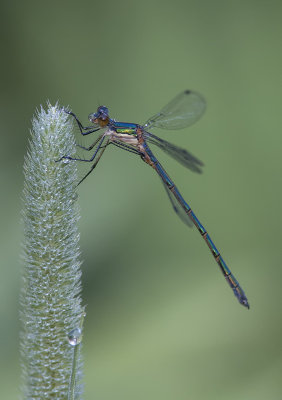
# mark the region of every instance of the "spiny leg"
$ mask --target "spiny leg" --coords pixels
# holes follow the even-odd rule
[[[132,146],[126,144],[121,142],[112,141],[108,144],[112,144],[119,148],[120,148],[129,152],[131,152],[135,154],[140,155],[140,152]]]
[[[73,112],[69,111],[68,111],[64,109],[64,112],[72,116],[73,116],[76,121],[82,135],[87,135],[89,134],[97,131],[100,130],[100,127],[96,128],[98,127],[88,126],[90,127],[84,127],[81,123],[77,117]],[[85,131],[87,132],[84,132]]]
[[[77,117],[74,113],[65,109],[62,110],[67,114],[71,115],[76,121],[82,135],[87,135],[89,134],[97,131],[101,129],[99,128],[87,127],[83,127],[83,126]],[[69,156],[62,156],[59,160],[54,161],[57,162],[58,162],[62,160],[62,159],[66,159],[78,161],[85,161],[85,162],[89,161],[93,161],[93,158],[92,158],[89,160],[85,159],[73,158]],[[95,142],[90,146],[87,148],[83,146],[77,144],[77,146],[83,149],[88,150],[90,151],[99,141],[101,137],[100,135]],[[95,157],[96,153],[92,156]],[[83,130],[86,130],[86,132],[83,132]]]
[[[139,155],[139,151],[132,147],[128,145],[123,143],[110,141],[108,140],[106,144],[102,146],[99,146],[100,149],[102,149],[97,159],[88,172],[78,183],[77,186],[81,184],[90,174],[93,171],[97,165],[103,153],[108,145],[112,144],[127,151],[134,153]]]
[[[91,168],[85,176],[78,182],[77,186],[81,184],[90,174],[95,168],[97,165],[102,155],[109,143],[109,142],[105,145],[99,148],[103,149],[101,151],[101,152],[98,157],[94,164],[93,164]]]
[[[88,162],[92,162],[95,158],[105,138],[105,137],[103,134],[101,139],[101,136],[97,139],[100,140],[100,141],[92,157],[89,159],[74,158],[69,156],[63,156],[58,160],[55,161],[58,162],[62,160],[62,159],[66,159],[76,161]]]
[[[93,144],[88,147],[85,147],[79,144],[76,144],[76,146],[85,150],[89,151],[93,149],[99,141],[101,137],[101,134],[95,141]]]

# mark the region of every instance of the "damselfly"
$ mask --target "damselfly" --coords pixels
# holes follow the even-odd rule
[[[90,151],[95,148],[94,153],[90,159],[75,158],[68,156],[64,156],[60,159],[66,159],[93,163],[90,170],[79,182],[79,184],[94,170],[107,146],[111,144],[140,156],[142,160],[151,166],[158,174],[162,181],[175,211],[182,221],[189,226],[195,225],[208,246],[222,273],[240,303],[249,309],[249,304],[246,295],[236,279],[224,261],[220,253],[214,244],[211,238],[190,207],[185,201],[172,180],[152,152],[148,144],[151,143],[157,146],[181,163],[186,167],[195,172],[201,172],[202,162],[187,151],[160,138],[150,132],[153,127],[172,130],[184,128],[190,126],[199,119],[204,112],[206,106],[205,101],[201,95],[194,91],[186,90],[178,95],[159,112],[149,119],[143,126],[135,123],[120,122],[110,118],[108,108],[104,106],[98,107],[97,112],[89,115],[89,119],[93,125],[86,127],[83,126],[74,113],[67,111],[66,112],[74,117],[82,135],[87,135],[97,131],[102,130],[102,132],[94,143],[88,147],[79,146],[85,150]]]

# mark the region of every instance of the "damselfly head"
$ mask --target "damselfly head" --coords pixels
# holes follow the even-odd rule
[[[99,124],[102,127],[106,126],[108,124],[109,120],[109,115],[108,108],[105,106],[99,106],[96,113],[91,113],[88,117],[91,122],[95,124]]]

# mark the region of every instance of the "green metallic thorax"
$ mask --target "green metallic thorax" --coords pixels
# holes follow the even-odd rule
[[[116,121],[112,123],[112,125],[113,129],[119,134],[123,134],[134,135],[136,132],[137,124],[132,123],[116,122]]]

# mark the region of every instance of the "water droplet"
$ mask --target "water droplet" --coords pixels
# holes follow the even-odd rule
[[[76,328],[74,329],[68,333],[68,340],[70,345],[75,346],[79,344],[81,342],[82,338],[82,332],[80,328]]]

